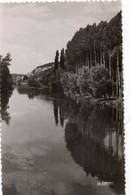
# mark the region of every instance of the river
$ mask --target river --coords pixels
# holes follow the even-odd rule
[[[113,195],[124,194],[124,170],[123,166],[124,162],[123,139],[123,117],[122,110],[120,106],[109,107],[103,104],[101,105],[92,105],[88,102],[77,102],[64,98],[54,98],[43,94],[18,92],[15,88],[11,96],[5,99],[4,108],[2,114],[2,175],[3,195]]]

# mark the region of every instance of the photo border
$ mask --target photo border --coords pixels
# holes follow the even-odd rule
[[[125,189],[126,193],[126,195],[130,195],[131,189],[131,130],[130,132],[131,126],[131,93],[130,89],[131,79],[131,59],[130,55],[131,47],[131,24],[130,26],[131,12],[130,10],[131,6],[131,0],[121,0],[122,4],[122,19],[123,39],[123,65],[124,85],[124,116],[125,136],[125,172],[126,182],[125,180],[126,185]],[[42,0],[38,1],[34,0],[9,0],[8,1],[4,0],[0,0],[0,3],[30,3],[43,2],[41,3],[50,2],[86,2],[87,0],[82,0],[83,1],[78,0],[72,1],[74,0],[65,0],[67,1],[61,0],[45,0],[47,1]],[[1,141],[1,122],[0,124],[0,143]],[[2,184],[2,172],[1,171],[0,184]],[[95,1],[100,2],[100,0],[92,0],[88,0],[90,2],[92,1],[95,2]],[[0,160],[0,170],[2,170],[1,163],[1,157]],[[2,191],[1,189],[0,191],[0,195],[2,195]],[[106,0],[104,1],[114,1],[112,0]],[[0,153],[1,151],[1,146],[0,148]],[[0,187],[2,190],[2,185]],[[102,0],[101,1],[105,2]],[[115,0],[118,1],[120,0]]]

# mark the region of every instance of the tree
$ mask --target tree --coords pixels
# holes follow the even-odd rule
[[[65,69],[65,58],[64,47],[61,51],[60,62],[60,69],[61,67],[64,71]]]
[[[93,93],[95,97],[100,97],[104,96],[104,100],[105,99],[107,98],[107,94],[108,95],[110,99],[110,96],[111,80],[109,76],[109,74],[108,69],[103,66],[105,65],[98,65],[96,66],[91,68],[90,73],[90,88],[91,88]]]
[[[93,66],[97,66],[97,64],[103,64],[108,71],[111,78],[111,80],[109,83],[109,88],[110,94],[113,98],[113,96],[118,96],[116,97],[122,96],[122,48],[121,50],[122,44],[122,39],[121,10],[119,13],[108,22],[101,21],[98,25],[94,24],[93,25],[89,25],[88,24],[86,28],[80,28],[74,35],[71,41],[68,42],[66,52],[66,69],[75,73],[79,74],[82,68],[87,66],[90,70]],[[112,82],[112,87],[111,85]]]
[[[59,51],[57,49],[56,53],[54,65],[54,70],[56,73],[57,68],[58,70],[59,64]]]
[[[24,81],[29,79],[27,75],[24,75],[23,80]]]
[[[28,81],[28,85],[32,87],[40,87],[39,83],[35,80],[30,78]]]
[[[8,67],[9,66],[11,61],[11,56],[9,52],[5,57],[0,56],[0,74],[1,78],[0,78],[1,94],[1,116],[3,121],[4,119],[6,123],[9,124],[10,116],[10,115],[7,110],[8,109],[8,105],[9,97],[11,96],[13,87],[13,80]]]
[[[91,93],[93,97],[92,89],[91,91],[90,86],[90,81],[91,83],[90,74],[90,69],[87,67],[83,67],[79,72],[78,74],[77,83],[79,90],[76,90],[80,92],[78,93],[81,94],[87,95]]]
[[[73,73],[68,72],[64,72],[61,77],[60,80],[61,83],[65,94],[70,95],[72,95],[75,94],[73,95],[77,94],[78,89],[77,86],[77,75]]]
[[[9,52],[5,57],[0,56],[0,70],[1,78],[0,82],[1,86],[1,91],[5,91],[10,90],[13,88],[13,82],[12,77],[9,70],[8,66],[9,66],[12,59],[11,60],[11,56]]]

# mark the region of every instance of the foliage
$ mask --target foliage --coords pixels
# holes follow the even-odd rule
[[[28,80],[28,85],[32,87],[40,87],[39,83],[35,80],[31,78]]]
[[[102,95],[105,99],[107,96],[110,97],[110,93],[109,95],[111,84],[111,78],[110,80],[108,69],[103,66],[105,65],[98,65],[96,66],[91,68],[91,69],[83,67],[78,74],[67,72],[64,73],[61,78],[61,83],[64,89],[64,91],[67,95],[69,91],[70,94],[79,95],[91,95],[94,97],[102,97]]]
[[[84,67],[79,71],[78,76],[77,83],[79,87],[80,94],[86,95],[90,95],[88,94],[93,92],[92,91],[90,88],[91,79],[90,78],[90,71],[88,67]]]
[[[60,61],[60,69],[61,67],[64,71],[65,69],[65,56],[64,49],[61,50]]]
[[[9,66],[11,61],[11,56],[9,52],[5,57],[0,56],[0,71],[1,77],[0,81],[1,91],[1,116],[2,120],[6,120],[5,121],[8,125],[10,120],[10,115],[7,110],[9,106],[8,105],[9,97],[11,96],[13,88],[13,80],[8,67]]]
[[[73,73],[69,72],[64,72],[61,78],[61,80],[60,80],[65,93],[66,94],[71,94],[69,95],[77,93],[77,75]]]
[[[56,73],[57,68],[58,70],[59,64],[59,51],[57,49],[56,53],[54,65],[54,70]]]
[[[107,94],[110,95],[109,92],[110,92],[109,88],[111,87],[111,78],[110,80],[108,69],[103,66],[105,65],[97,65],[99,66],[92,67],[90,70],[90,87],[95,97],[100,97],[104,96],[105,99]]]
[[[42,76],[41,79],[41,83],[44,85],[49,85],[49,83],[54,81],[54,72],[53,68],[49,68],[51,69],[48,69],[41,73],[43,74],[40,76]]]
[[[23,80],[24,82],[24,80],[28,80],[29,79],[27,75],[24,75]]]
[[[109,92],[108,95],[114,97],[122,97],[122,87],[123,83],[122,78],[122,41],[121,14],[121,10],[118,14],[107,23],[102,21],[97,25],[95,24],[91,25],[87,25],[87,27],[86,28],[82,28],[77,32],[76,32],[71,41],[68,42],[66,52],[66,70],[79,74],[83,66],[93,70],[92,68],[98,64],[102,64],[107,68],[110,79],[107,84]],[[81,89],[80,90],[83,94],[89,89],[84,90],[86,86],[88,89],[83,77],[79,82],[84,82]],[[97,96],[101,96],[101,92],[99,95],[99,92],[95,90],[95,85],[93,91],[93,93]],[[103,95],[106,87],[104,86],[103,91]],[[98,85],[97,88],[99,88]],[[102,89],[99,90],[102,91]]]
[[[105,45],[107,48],[108,49],[112,50],[114,47],[122,44],[122,29],[121,27],[122,23],[121,16],[121,12],[119,12],[115,17],[111,19],[111,20],[108,24],[106,28],[104,33],[104,37]]]
[[[95,24],[91,25],[87,25],[86,28],[82,28],[77,32],[76,32],[71,41],[68,42],[66,52],[62,49],[60,53],[60,61],[59,58],[59,52],[57,49],[54,63],[54,67],[48,69],[44,71],[35,71],[34,75],[33,80],[29,81],[29,85],[33,86],[37,86],[39,82],[55,93],[61,93],[62,91],[66,94],[75,96],[77,95],[88,96],[92,96],[97,98],[101,97],[108,98],[116,96],[118,97],[122,88],[122,48],[121,44],[122,40],[121,31],[121,12],[120,12],[107,23],[102,21],[97,25]]]
[[[87,27],[85,28],[80,28],[80,30],[76,32],[72,39],[72,40],[67,43],[66,56],[67,68],[70,72],[71,71],[77,72],[77,69],[81,68],[83,65],[86,66],[90,67],[94,66],[99,63],[100,64],[106,64],[108,68],[109,64],[109,58],[110,52],[112,52],[114,48],[120,46],[122,42],[122,38],[121,17],[121,12],[118,13],[118,14],[107,23],[102,21],[97,25],[95,24],[91,25],[87,25]]]
[[[9,66],[12,59],[11,60],[11,56],[9,52],[5,57],[0,56],[0,67],[1,81],[0,80],[1,84],[0,82],[1,86],[1,91],[3,91],[12,90],[13,88],[13,82],[8,66]]]

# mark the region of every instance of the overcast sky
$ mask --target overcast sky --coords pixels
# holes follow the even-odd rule
[[[6,53],[10,52],[12,56],[12,64],[10,68],[11,73],[27,73],[33,70],[37,66],[53,61],[54,61],[55,53],[57,49],[60,50],[64,47],[65,49],[67,43],[72,37],[77,30],[81,27],[85,27],[89,24],[93,24],[94,22],[98,24],[101,20],[108,21],[114,16],[121,10],[121,5],[120,1],[112,2],[83,2],[79,3],[75,2],[71,3],[42,3],[14,4],[0,4],[0,54],[4,56]]]

